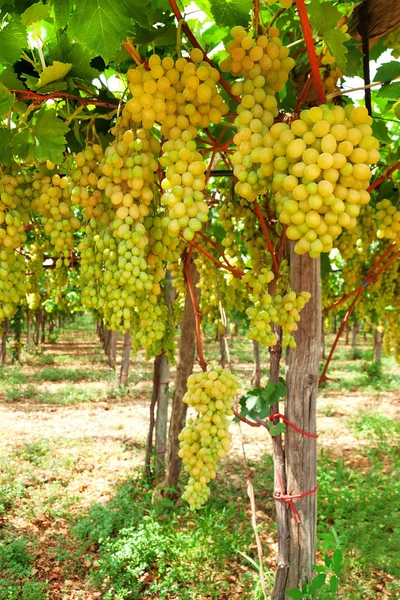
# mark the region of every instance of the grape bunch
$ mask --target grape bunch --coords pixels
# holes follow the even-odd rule
[[[400,210],[394,206],[389,199],[385,199],[377,203],[376,208],[378,209],[375,215],[378,227],[377,236],[380,239],[384,238],[389,239],[395,239],[399,236],[400,228]]]
[[[309,292],[303,291],[298,294],[290,288],[290,276],[289,265],[287,261],[283,260],[280,265],[280,271],[281,277],[277,280],[276,293],[273,298],[274,306],[277,313],[276,324],[282,328],[282,343],[283,347],[289,346],[296,349],[296,343],[292,333],[298,329],[297,322],[300,321],[300,313],[312,295]]]
[[[281,91],[288,78],[288,74],[293,69],[295,62],[289,55],[289,48],[284,46],[279,36],[279,30],[275,27],[269,28],[268,33],[259,36],[255,39],[241,26],[236,26],[231,29],[230,34],[233,39],[226,44],[226,49],[230,56],[221,62],[220,68],[222,72],[231,72],[235,77],[244,76],[245,79],[250,77],[254,68],[259,68],[259,75],[265,78],[265,82],[272,93]]]
[[[230,447],[231,436],[228,430],[229,424],[228,417],[232,415],[232,404],[237,391],[240,386],[235,375],[219,366],[204,372],[190,375],[187,384],[187,391],[184,397],[184,402],[193,407],[197,414],[194,418],[190,418],[186,426],[179,435],[180,445],[179,456],[182,458],[185,470],[189,473],[189,479],[182,497],[189,503],[191,510],[199,509],[206,501],[210,493],[208,483],[216,477],[216,467],[219,459],[225,458]]]
[[[71,190],[71,198],[72,204],[80,204],[84,209],[84,216],[87,221],[93,216],[97,216],[97,212],[96,208],[102,201],[102,194],[98,186],[98,182],[102,175],[100,165],[104,155],[102,146],[98,144],[88,145],[80,152],[75,155],[73,159],[74,168],[71,173],[71,180],[74,184]]]
[[[343,229],[354,230],[361,207],[369,202],[371,195],[367,192],[371,176],[371,165],[379,160],[379,143],[372,135],[372,120],[365,107],[349,105],[344,109],[338,105],[332,108],[322,105],[301,112],[300,117],[289,125],[285,123],[277,123],[271,129],[271,133],[278,141],[279,156],[274,161],[275,172],[273,183],[280,222],[287,225],[287,235],[289,239],[296,240],[295,251],[299,254],[309,253],[315,259],[321,252],[328,252],[332,249],[334,240],[340,235]]]
[[[132,97],[126,104],[122,112],[121,126],[128,129],[132,124],[136,127],[142,126],[146,129],[150,130],[156,122],[161,123],[161,133],[168,138],[170,130],[176,126],[186,129],[195,137],[197,126],[206,127],[211,123],[219,123],[229,109],[219,92],[216,84],[219,79],[219,72],[207,62],[203,60],[204,56],[202,51],[198,49],[193,49],[189,58],[180,57],[176,61],[171,57],[167,56],[163,58],[156,54],[151,55],[148,61],[149,71],[142,67],[138,67],[128,71],[129,88]]]
[[[166,224],[171,238],[177,237],[182,229],[184,238],[190,241],[208,219],[208,207],[204,200],[205,176],[206,166],[201,155],[196,149],[196,144],[189,131],[181,131],[177,126],[171,130],[171,139],[163,143],[163,153],[159,162],[165,169],[165,176],[160,184],[164,192],[161,197],[162,204],[169,208],[169,218]]]
[[[4,246],[0,246],[0,324],[7,318],[13,317],[17,309],[19,304],[29,291],[29,284],[26,277],[26,266],[24,257],[15,251],[12,247]]]
[[[277,312],[273,302],[273,298],[268,292],[268,284],[274,279],[274,275],[269,268],[265,267],[258,272],[248,271],[242,279],[243,283],[249,284],[253,291],[249,294],[249,298],[253,305],[246,309],[246,313],[250,319],[249,330],[247,334],[248,338],[256,341],[265,346],[272,346],[276,345],[277,341],[276,335],[272,328],[271,324],[276,322],[277,318]]]
[[[61,177],[57,174],[50,176],[41,177],[40,171],[34,177],[32,184],[33,190],[33,196],[30,208],[40,214],[44,232],[49,236],[49,240],[56,253],[60,255],[59,261],[68,267],[70,259],[70,254],[74,247],[74,232],[80,228],[81,224],[80,220],[76,217],[72,206],[71,189],[71,183],[69,177]],[[60,266],[60,262],[56,262],[57,266]]]
[[[26,241],[25,224],[29,223],[29,216],[26,209],[30,206],[30,201],[26,196],[25,185],[25,177],[20,174],[15,175],[5,174],[0,179],[0,249],[3,245],[6,248],[14,249],[18,248]]]

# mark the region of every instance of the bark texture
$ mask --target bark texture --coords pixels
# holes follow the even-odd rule
[[[195,318],[194,312],[189,292],[187,290],[186,294],[184,311],[181,324],[179,351],[173,399],[168,441],[167,468],[165,483],[168,488],[177,488],[181,470],[181,460],[178,455],[179,449],[179,442],[178,437],[185,424],[187,409],[187,405],[183,402],[183,398],[187,390],[187,380],[193,369],[196,345]],[[199,303],[200,295],[200,290],[196,286],[199,281],[199,274],[193,262],[190,267],[190,275],[193,283],[197,303]]]
[[[120,386],[127,387],[128,383],[129,370],[130,354],[131,349],[130,336],[130,329],[124,333],[123,344],[123,348],[121,366],[120,370],[119,383]]]
[[[165,353],[160,355],[159,368],[159,375],[157,399],[157,410],[155,430],[155,444],[156,458],[155,463],[156,477],[158,478],[165,473],[165,462],[167,439],[168,406],[169,396],[169,388],[170,366],[168,359]]]
[[[259,343],[254,339],[252,343],[253,347],[254,365],[251,381],[251,385],[254,387],[260,387],[261,383],[261,366],[260,351],[260,347]]]
[[[383,339],[383,335],[382,330],[381,332],[379,328],[377,328],[374,333],[374,355],[375,363],[380,366],[381,365],[382,353]]]
[[[307,255],[297,256],[291,247],[291,274],[292,286],[295,291],[310,291],[311,299],[302,311],[298,330],[295,334],[297,349],[289,349],[288,355],[286,418],[306,432],[316,433],[316,404],[321,338],[321,310],[320,265],[319,259],[312,259]],[[313,494],[293,501],[300,517],[300,523],[296,522],[292,511],[290,511],[289,522],[290,535],[289,568],[286,589],[301,588],[303,583],[311,581],[316,557],[316,537],[317,495]],[[286,434],[286,446],[285,450],[287,485],[287,493],[291,495],[312,491],[316,485],[316,439],[304,436],[288,427]]]

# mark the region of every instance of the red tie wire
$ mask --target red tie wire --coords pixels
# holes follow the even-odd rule
[[[293,503],[293,500],[306,497],[316,493],[318,489],[318,484],[313,490],[303,493],[299,494],[295,494],[289,495],[290,494],[285,494],[282,480],[280,474],[276,472],[279,488],[280,486],[280,492],[276,493],[275,491],[272,495],[275,500],[280,501],[286,502],[290,507],[293,512],[296,522],[300,524],[300,517]]]

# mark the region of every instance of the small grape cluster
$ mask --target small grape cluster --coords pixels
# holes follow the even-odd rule
[[[252,293],[248,296],[253,305],[246,310],[246,314],[250,317],[250,324],[247,336],[265,346],[274,346],[277,342],[276,336],[271,326],[277,319],[277,312],[273,302],[273,298],[268,292],[268,284],[275,278],[273,273],[269,268],[265,267],[258,272],[248,271],[242,279],[243,283],[248,284],[252,289]]]
[[[183,237],[187,240],[192,240],[196,232],[200,230],[203,223],[208,220],[208,207],[204,200],[205,176],[206,166],[201,155],[196,149],[196,144],[189,131],[181,131],[177,126],[171,130],[171,139],[163,143],[163,154],[160,159],[160,164],[166,168],[165,176],[161,183],[164,192],[161,197],[162,204],[169,208],[167,227],[171,237],[177,237],[183,228]]]
[[[161,132],[167,139],[171,129],[176,126],[189,131],[195,138],[197,126],[206,127],[211,123],[219,123],[229,109],[219,92],[216,84],[219,79],[219,72],[207,62],[203,61],[204,55],[200,49],[193,49],[190,54],[190,58],[182,57],[175,60],[169,56],[162,58],[154,53],[148,60],[149,71],[142,67],[138,67],[128,71],[129,90],[133,96],[126,104],[122,112],[121,127],[130,128],[132,122],[136,128],[141,126],[149,130],[153,127],[156,121],[161,123]]]
[[[400,210],[394,206],[389,199],[384,199],[377,203],[376,208],[378,209],[375,215],[375,220],[376,218],[378,226],[377,237],[380,239],[386,238],[387,239],[395,239],[399,236],[400,228]]]
[[[187,391],[184,397],[184,402],[193,407],[198,416],[189,419],[186,426],[179,435],[180,445],[179,456],[182,458],[185,470],[189,473],[189,479],[182,497],[189,503],[191,510],[199,509],[206,501],[210,493],[209,482],[216,477],[216,467],[219,459],[225,458],[230,447],[231,436],[228,430],[229,424],[228,417],[232,415],[232,404],[237,391],[240,386],[235,375],[219,366],[206,372],[189,375],[187,386]]]
[[[293,69],[295,62],[289,55],[289,48],[283,45],[282,41],[279,36],[279,30],[275,27],[269,28],[268,33],[259,36],[255,39],[241,26],[236,26],[231,29],[230,34],[233,39],[226,44],[226,49],[230,56],[221,62],[220,68],[222,72],[230,72],[235,76],[240,76],[249,77],[255,67],[259,67],[259,75],[265,77],[265,81],[272,92],[277,92],[281,91],[288,78],[289,71]]]

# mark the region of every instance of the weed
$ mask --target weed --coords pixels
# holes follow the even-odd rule
[[[32,575],[32,561],[33,557],[27,549],[27,541],[21,537],[14,539],[7,535],[0,539],[0,600],[46,600],[48,585],[31,579]]]

